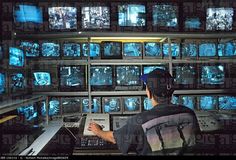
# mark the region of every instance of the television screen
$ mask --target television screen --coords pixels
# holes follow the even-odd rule
[[[43,23],[43,18],[42,9],[40,7],[32,5],[16,5],[14,9],[14,21],[17,22],[25,23],[26,22],[30,22],[34,23],[39,24]]]
[[[171,51],[172,57],[178,57],[180,54],[180,48],[179,44],[175,43],[171,43]],[[163,46],[163,53],[164,57],[168,57],[169,55],[169,44],[168,43],[164,43]]]
[[[80,89],[84,88],[85,84],[85,70],[84,66],[61,66],[60,69],[60,86],[63,88],[78,88]]]
[[[0,48],[0,60],[4,59],[3,58],[3,53],[4,55],[3,50],[2,46],[1,45]]]
[[[200,29],[201,27],[201,23],[200,18],[186,18],[185,23],[184,21],[184,25],[185,29]]]
[[[76,43],[64,43],[63,52],[65,57],[80,57],[81,53],[81,49],[80,44]]]
[[[101,109],[101,99],[98,97],[94,97],[93,99],[92,97],[91,108],[91,113],[99,113]],[[89,99],[87,98],[82,98],[82,112],[85,113],[90,113],[89,104]]]
[[[139,113],[141,110],[141,98],[139,97],[124,97],[123,100],[124,105],[123,105],[124,107],[124,112],[123,110],[124,115],[126,113]]]
[[[102,58],[116,58],[121,59],[122,57],[122,43],[120,42],[103,42],[103,49]]]
[[[102,99],[103,113],[111,113],[109,114],[116,113],[120,113],[122,112],[121,103],[121,98],[119,97],[103,97]]]
[[[143,73],[146,74],[147,74],[154,70],[158,68],[159,69],[167,70],[166,69],[166,67],[162,65],[155,65],[151,66],[143,66]]]
[[[50,7],[48,8],[49,20],[49,28],[52,29],[56,30],[73,29],[77,29],[77,8],[73,7]]]
[[[225,78],[225,73],[224,66],[222,65],[217,65],[213,66],[202,66],[201,77],[201,83],[204,84],[224,84]]]
[[[219,109],[228,110],[235,110],[236,108],[236,97],[230,96],[220,96],[219,99]]]
[[[221,30],[225,31],[232,30],[233,21],[234,9],[232,8],[207,8],[206,23],[206,30]]]
[[[12,91],[21,90],[25,88],[25,78],[23,74],[21,73],[13,73],[15,74],[11,74],[10,77],[10,87]]]
[[[5,74],[1,73],[0,74],[0,94],[4,93],[6,88],[5,89],[6,83],[5,77],[6,79]]]
[[[91,55],[89,56],[93,58],[97,57],[100,57],[100,44],[96,43],[89,43],[91,45],[88,45],[88,43],[84,43],[82,45],[82,52],[84,57],[88,57],[88,55]]]
[[[130,86],[139,85],[141,84],[140,79],[141,71],[139,66],[117,66],[116,69],[116,85],[125,86]]]
[[[59,57],[60,55],[60,51],[59,53],[60,49],[60,45],[59,44],[48,42],[50,43],[43,43],[42,46],[42,56],[47,57]]]
[[[224,44],[222,43],[218,44],[218,55],[221,57],[225,57],[236,56],[236,43],[234,42],[228,42]]]
[[[179,96],[173,95],[172,96],[171,103],[177,105],[179,105]]]
[[[47,86],[51,85],[51,76],[49,72],[34,72],[33,75],[33,85],[36,86]]]
[[[145,97],[147,98],[144,98],[143,102],[143,106],[144,108],[143,107],[144,111],[151,110],[153,107],[152,102],[149,98]]]
[[[60,113],[60,103],[59,99],[54,98],[50,98],[52,99],[49,101],[49,107],[48,112],[49,110],[48,114],[49,116],[53,116],[61,114]]]
[[[174,5],[162,4],[158,5],[154,5],[152,9],[153,17],[153,24],[154,26],[167,27],[172,27],[176,28],[178,25],[178,7]]]
[[[21,42],[20,46],[23,50],[25,54],[26,57],[38,57],[39,55],[39,45],[38,43],[28,42]]]
[[[161,57],[161,47],[160,43],[152,42],[148,42],[144,43],[144,56],[147,57]]]
[[[217,103],[217,97],[215,96],[200,96],[200,107],[199,105],[200,109],[205,110],[211,110],[216,109]]]
[[[82,15],[82,28],[85,29],[106,29],[110,28],[110,8],[105,6],[97,6],[95,7],[82,7],[82,11],[81,9]]]
[[[119,26],[145,26],[146,22],[146,10],[145,5],[129,4],[127,5],[118,5],[118,22]]]
[[[134,42],[125,42],[123,45],[123,53],[124,57],[133,57],[131,58],[138,57],[142,57],[142,43]]]
[[[197,49],[197,44],[191,43],[184,43],[182,49],[182,57],[197,57],[198,50]]]
[[[17,111],[19,115],[23,115],[24,116],[26,121],[30,121],[38,117],[38,113],[36,109],[33,105],[29,105],[29,106],[18,107],[17,110]]]
[[[24,65],[24,55],[23,51],[17,48],[11,47],[9,49],[9,65],[19,67],[23,67]]]
[[[65,98],[61,98],[62,108],[62,113],[65,114],[76,114],[81,112],[80,108],[81,104],[81,101],[79,97],[67,97]]]
[[[113,77],[113,73],[112,68],[111,66],[91,66],[90,69],[90,84],[93,86],[104,86],[102,85],[108,86],[106,85],[111,86],[113,82],[112,81]]]
[[[182,103],[180,103],[184,106],[185,106],[193,110],[195,109],[196,100],[195,97],[191,96],[183,96],[181,97]]]
[[[181,84],[185,85],[190,84],[195,84],[196,74],[197,74],[196,72],[196,68],[194,66],[190,65],[185,65],[183,66],[175,66],[174,69],[173,75],[175,78],[174,80],[176,84]]]
[[[203,43],[199,45],[199,56],[201,57],[216,56],[216,44],[212,43]]]

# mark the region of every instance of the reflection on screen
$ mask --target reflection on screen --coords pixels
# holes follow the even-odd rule
[[[220,96],[219,99],[219,109],[232,110],[236,109],[236,97],[230,96]]]
[[[202,66],[201,79],[201,83],[204,84],[224,84],[225,76],[224,70],[224,66],[222,65],[218,65],[214,66]]]

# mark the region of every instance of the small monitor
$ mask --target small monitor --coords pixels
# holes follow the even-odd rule
[[[151,110],[153,108],[152,101],[147,97],[146,96],[143,100],[143,110],[146,111]]]
[[[94,7],[90,6],[92,7],[82,7],[81,11],[82,17],[82,28],[85,29],[109,29],[110,27],[110,8],[105,6],[98,6]]]
[[[50,86],[51,84],[51,76],[49,72],[34,72],[33,75],[33,84],[35,87],[40,86]]]
[[[122,27],[134,27],[139,26],[141,27],[146,25],[146,9],[145,5],[133,4],[128,4],[126,5],[118,5],[118,25]]]
[[[49,102],[48,115],[51,117],[60,115],[60,111],[61,113],[60,108],[60,99],[58,98],[50,98]]]
[[[213,65],[211,66],[202,66],[201,69],[201,84],[216,85],[220,85],[225,83],[225,72],[224,65]]]
[[[68,30],[77,29],[77,8],[75,7],[50,7],[48,8],[49,20],[49,28],[53,30]]]
[[[69,57],[73,58],[80,57],[81,55],[81,45],[78,43],[64,43],[63,48],[63,56],[65,57]]]
[[[161,50],[161,44],[156,42],[145,42],[144,45],[144,58],[160,58],[162,57]]]
[[[46,43],[42,43],[42,56],[45,57],[59,57],[60,55],[60,45],[58,43],[50,42],[44,42]]]
[[[182,47],[182,57],[185,58],[196,58],[198,54],[198,45],[194,43],[184,43]]]
[[[24,41],[20,43],[20,47],[22,48],[24,52],[26,57],[39,57],[39,52],[40,54],[39,48],[39,44],[37,43]]]
[[[122,42],[112,42],[104,41],[102,42],[103,50],[103,51],[101,55],[101,58],[106,59],[122,59]]]
[[[91,113],[100,113],[101,111],[101,98],[99,97],[94,97],[92,98],[91,107]],[[89,99],[87,98],[83,98],[81,99],[82,105],[82,112],[85,113],[90,113],[89,103]]]
[[[206,30],[213,31],[215,30],[226,31],[232,30],[233,22],[234,9],[232,8],[207,8],[206,19]]]
[[[46,102],[45,101],[41,101],[40,110],[42,116],[45,117],[47,115],[46,108]]]
[[[174,5],[166,4],[157,4],[159,5],[154,5],[152,8],[153,26],[165,27],[169,27],[176,28],[178,27],[178,7]]]
[[[226,58],[235,57],[236,55],[236,43],[234,42],[229,42],[225,43],[222,43],[218,44],[218,56],[222,58],[223,57],[228,57]]]
[[[216,44],[214,43],[201,43],[199,46],[199,57],[213,57],[217,55],[216,52]]]
[[[180,55],[180,48],[179,44],[175,43],[171,43],[171,53],[172,57],[179,57]],[[164,43],[163,46],[163,56],[165,57],[169,57],[169,43]]]
[[[147,74],[151,72],[156,69],[160,69],[167,70],[167,67],[165,65],[159,64],[161,65],[144,65],[143,68],[143,74]]]
[[[236,108],[236,97],[234,96],[219,96],[219,109],[224,110],[235,110]]]
[[[82,46],[82,51],[83,57],[88,57],[89,54],[90,56],[90,58],[100,58],[100,44],[98,43],[89,43],[89,46],[88,43],[83,43]]]
[[[6,79],[5,74],[0,72],[0,94],[1,94],[5,93],[6,89]]]
[[[142,49],[143,51],[142,43],[138,42],[124,42],[123,45],[123,58],[142,58]]]
[[[141,97],[137,97],[133,96],[135,97],[123,97],[123,106],[124,106],[123,110],[123,114],[131,114],[140,113],[141,111]]]
[[[217,106],[217,100],[218,102],[217,96],[200,96],[199,99],[199,108],[202,110],[216,110]]]
[[[0,62],[2,60],[4,56],[3,48],[4,47],[0,46]]]
[[[196,97],[194,96],[181,96],[180,101],[181,99],[181,103],[182,105],[187,107],[193,110],[196,108]]]
[[[179,100],[179,96],[175,95],[172,95],[171,103],[177,105],[179,105],[180,104]]]
[[[90,84],[92,89],[95,90],[109,90],[113,88],[113,70],[112,66],[91,66],[90,69]]]
[[[10,90],[13,92],[17,91],[21,91],[25,89],[26,85],[26,82],[25,77],[23,73],[14,73],[10,75]]]
[[[65,91],[80,90],[84,90],[86,87],[86,75],[85,66],[61,66],[60,69],[60,87],[61,91]]]
[[[121,97],[102,97],[102,103],[103,113],[117,114],[121,114],[122,112],[122,104]]]
[[[10,66],[19,67],[23,67],[25,62],[25,59],[23,51],[21,49],[13,47],[10,47],[9,50],[9,64]]]
[[[25,120],[28,121],[32,121],[32,120],[37,118],[38,117],[38,113],[36,107],[32,105],[29,105],[27,106],[18,107],[17,110],[17,111],[19,115],[23,115]]]
[[[197,30],[201,29],[201,25],[202,25],[200,18],[196,17],[197,18],[186,18],[184,22],[184,26],[185,30]]]
[[[62,97],[61,100],[62,110],[62,114],[65,115],[73,115],[77,114],[77,115],[81,113],[81,101],[80,97]]]

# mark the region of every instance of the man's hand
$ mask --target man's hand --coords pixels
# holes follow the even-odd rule
[[[102,127],[96,123],[95,122],[91,122],[88,127],[88,130],[91,131],[96,135],[98,135],[99,132],[102,131]]]

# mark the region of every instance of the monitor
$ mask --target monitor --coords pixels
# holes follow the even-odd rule
[[[201,25],[202,25],[200,18],[196,17],[192,17],[190,18],[186,18],[184,22],[184,26],[185,30],[197,30],[201,29]]]
[[[171,43],[171,53],[172,57],[179,57],[180,55],[180,48],[179,44],[175,43]],[[163,46],[163,56],[165,57],[169,57],[169,43],[164,43]]]
[[[123,97],[123,106],[124,106],[123,110],[123,114],[133,114],[140,113],[141,111],[141,97],[135,96],[130,96],[128,97]]]
[[[217,85],[224,84],[225,80],[225,72],[224,65],[214,65],[210,66],[210,65],[208,66],[202,66],[201,69],[201,84]]]
[[[187,107],[193,110],[196,108],[196,97],[194,96],[181,96],[180,101],[181,99],[181,103],[182,105]]]
[[[86,75],[85,66],[61,66],[60,69],[60,87],[61,91],[65,91],[80,90],[84,90],[86,87]]]
[[[3,48],[4,47],[0,46],[0,62],[2,60],[4,56]]]
[[[218,101],[217,96],[209,96],[205,95],[207,96],[200,96],[199,99],[199,109],[204,110],[216,110]]]
[[[98,43],[89,43],[89,46],[88,43],[83,43],[82,46],[82,53],[84,57],[88,57],[89,54],[90,56],[90,58],[100,58],[100,44]]]
[[[227,31],[232,30],[233,22],[234,9],[232,8],[207,8],[206,19],[206,30],[211,31],[218,30],[223,31]]]
[[[14,73],[10,75],[10,90],[13,92],[21,90],[24,90],[26,86],[25,74],[24,76],[24,74],[19,72],[20,73]]]
[[[19,67],[23,67],[25,62],[25,59],[23,51],[21,49],[13,47],[9,47],[9,64],[10,66]]]
[[[181,104],[180,103],[179,100],[179,96],[173,94],[172,96],[171,103],[177,105]]]
[[[151,110],[153,108],[152,101],[147,97],[146,96],[143,100],[143,110],[146,111]]]
[[[129,65],[125,66],[116,66],[116,73],[115,77],[116,81],[116,90],[133,90],[135,89],[140,90],[142,88],[141,85],[140,77],[141,75],[141,66]]]
[[[121,114],[122,112],[122,104],[121,97],[102,97],[102,103],[103,113],[116,114]]]
[[[106,6],[97,6],[91,7],[93,6],[88,7],[82,7],[81,11],[82,17],[82,28],[85,29],[109,29],[110,27],[110,8]]]
[[[1,94],[5,93],[6,89],[6,79],[5,74],[0,72],[0,94]]]
[[[236,43],[232,41],[233,42],[222,43],[218,44],[218,56],[222,58],[223,57],[229,57],[227,58],[231,57],[236,56]]]
[[[167,70],[167,69],[166,65],[161,64],[159,65],[143,65],[143,74],[147,74],[156,69],[160,69]]]
[[[19,115],[23,115],[25,120],[28,121],[32,121],[32,120],[37,118],[38,117],[38,113],[36,107],[32,105],[28,105],[26,106],[19,107],[18,106],[17,111]]]
[[[51,117],[60,115],[60,111],[61,113],[60,108],[60,99],[58,98],[53,98],[55,97],[51,98],[50,98],[49,102],[48,115]]]
[[[219,109],[224,110],[235,110],[236,108],[236,97],[234,96],[219,96]]]
[[[143,51],[142,43],[138,42],[124,42],[123,45],[123,58],[142,58],[142,49]]]
[[[112,42],[104,41],[102,42],[103,50],[103,51],[101,55],[101,58],[106,59],[122,59],[122,42]]]
[[[198,45],[195,43],[184,43],[182,46],[182,57],[185,58],[196,58],[198,54]]]
[[[22,41],[20,44],[20,46],[23,50],[25,54],[26,57],[39,57],[39,52],[40,54],[39,48],[39,44],[34,42],[32,42]]]
[[[146,7],[145,5],[135,4],[127,4],[125,5],[118,5],[118,25],[122,27],[134,27],[138,26],[141,27],[146,25]]]
[[[81,55],[81,45],[78,43],[64,43],[63,48],[63,56],[66,57],[72,57],[70,58],[80,57]]]
[[[199,57],[213,57],[217,55],[216,52],[216,44],[214,43],[201,43],[199,46]]]
[[[49,28],[53,30],[68,30],[77,29],[77,8],[75,7],[50,7],[48,8],[49,22]]]
[[[176,5],[166,4],[157,4],[159,5],[154,5],[152,8],[152,14],[153,22],[153,26],[165,27],[169,27],[176,28],[178,27],[178,7]]]
[[[62,110],[62,114],[65,115],[73,115],[77,114],[77,115],[81,113],[81,101],[80,97],[62,97],[61,100]]]
[[[144,58],[160,58],[162,57],[161,50],[161,44],[157,42],[145,42],[144,45]]]
[[[49,72],[33,72],[33,85],[34,87],[41,86],[50,86],[51,84],[51,76]]]
[[[43,43],[42,44],[42,56],[45,57],[59,57],[60,55],[60,45],[58,43],[50,42],[45,42]]]
[[[99,97],[93,97],[91,103],[91,113],[100,113],[101,111],[101,98]],[[82,112],[85,113],[90,113],[89,103],[89,99],[87,98],[83,98],[81,99],[82,103]]]
[[[46,102],[45,101],[41,101],[40,110],[42,116],[45,117],[47,115],[46,108]]]
[[[112,66],[91,66],[90,69],[90,81],[91,89],[94,90],[109,90],[113,88],[113,70]]]

